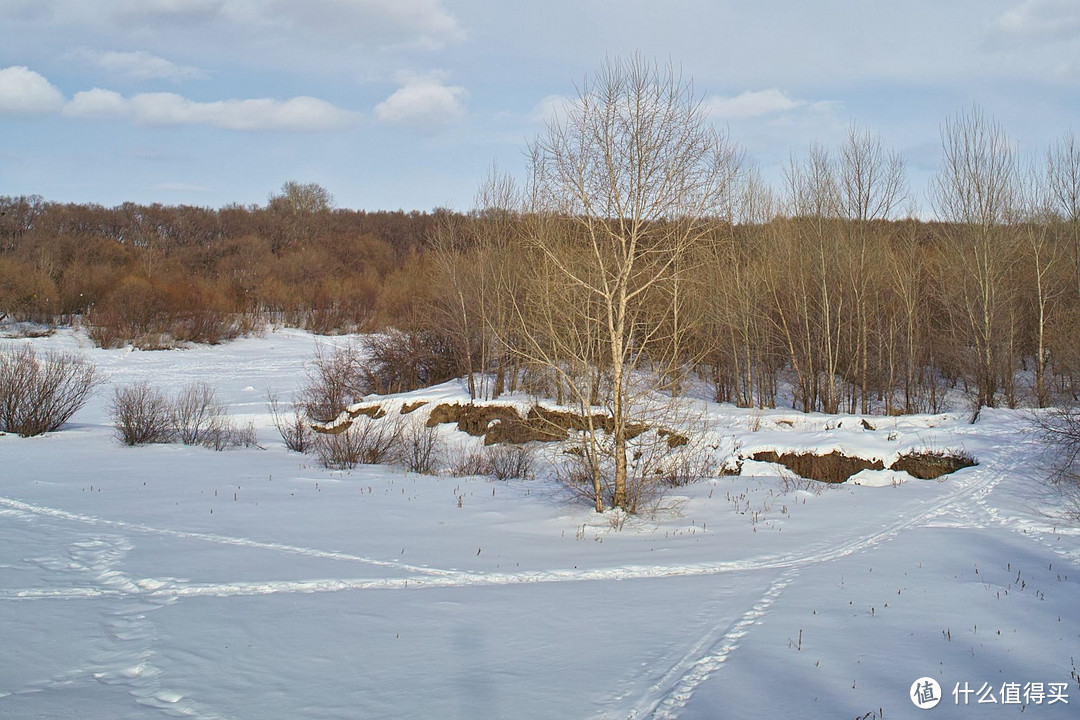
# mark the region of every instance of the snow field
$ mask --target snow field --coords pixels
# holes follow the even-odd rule
[[[909,449],[962,449],[981,463],[938,481],[920,481],[892,471],[865,471],[844,486],[825,487],[798,479],[770,464],[745,461],[741,476],[711,479],[671,491],[655,514],[630,518],[620,531],[545,479],[513,481],[407,474],[399,468],[366,466],[335,473],[283,448],[264,407],[267,388],[286,396],[300,384],[315,341],[304,332],[282,331],[217,347],[157,353],[96,350],[76,331],[33,342],[84,353],[117,384],[146,379],[170,393],[199,378],[210,383],[238,422],[254,421],[262,447],[219,451],[175,445],[126,448],[112,440],[105,386],[64,431],[39,438],[0,437],[0,637],[19,652],[0,657],[0,717],[201,718],[571,718],[860,717],[881,707],[887,718],[920,714],[906,695],[913,680],[924,675],[938,679],[947,696],[936,711],[946,717],[1019,716],[1020,706],[956,706],[950,693],[955,683],[1070,682],[1070,704],[1026,706],[1024,717],[1074,718],[1080,691],[1070,666],[1080,654],[1080,531],[1054,517],[1054,498],[1035,480],[1037,448],[1018,412],[986,410],[975,426],[958,415],[870,418],[872,432],[854,418],[706,406],[712,444],[741,451],[822,449],[889,461]],[[409,394],[437,401],[463,400],[460,383]],[[439,432],[448,444],[476,442],[446,425]]]

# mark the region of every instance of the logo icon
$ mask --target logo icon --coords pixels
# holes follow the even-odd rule
[[[921,709],[931,709],[938,705],[942,697],[941,688],[938,682],[932,678],[928,677],[921,677],[912,684],[909,695],[914,705]]]

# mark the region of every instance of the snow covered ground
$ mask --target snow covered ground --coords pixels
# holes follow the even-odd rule
[[[746,454],[761,449],[835,449],[888,461],[909,448],[963,449],[981,463],[934,482],[889,471],[868,471],[841,487],[794,481],[774,465],[747,461],[740,476],[715,478],[671,492],[654,515],[631,518],[620,531],[550,482],[407,474],[399,468],[363,466],[347,472],[329,471],[283,447],[265,409],[268,388],[286,395],[299,386],[316,341],[303,332],[284,330],[219,346],[166,352],[100,351],[74,330],[30,341],[37,347],[78,350],[108,374],[110,384],[145,379],[170,392],[197,378],[211,382],[239,422],[255,421],[262,449],[211,450],[174,445],[123,448],[112,438],[107,384],[62,432],[31,439],[0,437],[0,717],[5,718],[668,718],[905,718],[922,716],[908,694],[917,678],[930,677],[940,684],[939,717],[1080,717],[1080,528],[1054,518],[1055,499],[1037,480],[1037,446],[1019,413],[987,410],[973,426],[961,415],[873,418],[874,431],[849,418],[709,405],[710,433]],[[412,397],[463,398],[460,386],[451,384]],[[447,443],[476,442],[444,424]]]

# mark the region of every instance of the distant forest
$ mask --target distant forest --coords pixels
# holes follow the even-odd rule
[[[873,210],[846,181],[859,157],[875,159],[875,168],[902,185],[901,171],[869,136],[853,131],[848,145],[831,156],[819,148],[792,165],[784,192],[765,190],[751,172],[740,175],[727,217],[698,219],[691,242],[651,265],[647,249],[666,243],[667,221],[655,218],[638,226],[643,260],[625,280],[635,301],[628,338],[646,348],[634,365],[669,379],[665,389],[678,394],[689,380],[708,382],[717,400],[764,408],[780,401],[780,388],[791,388],[793,406],[808,411],[902,413],[938,411],[947,387],[964,388],[975,406],[1050,404],[1076,398],[1080,382],[1080,154],[1071,135],[1048,156],[1060,193],[1043,192],[1017,174],[1000,194],[979,192],[997,205],[971,204],[968,185],[987,179],[960,154],[938,180],[938,222],[893,218],[897,195],[878,181],[872,197],[887,197],[892,207]],[[81,323],[98,346],[156,348],[188,342],[217,343],[276,323],[324,334],[382,331],[387,362],[403,366],[372,390],[398,390],[455,376],[469,376],[472,393],[488,398],[516,388],[561,396],[560,376],[550,368],[580,363],[579,374],[596,373],[597,390],[604,381],[605,336],[597,331],[605,309],[580,288],[605,282],[603,264],[586,257],[590,227],[577,217],[530,213],[512,187],[493,177],[475,212],[362,212],[336,208],[320,186],[288,183],[264,207],[102,206],[53,203],[36,197],[0,197],[0,317],[49,323]],[[954,127],[957,154],[976,127]]]

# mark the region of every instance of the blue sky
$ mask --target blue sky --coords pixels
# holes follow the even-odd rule
[[[925,208],[924,189],[938,162],[942,121],[976,103],[1003,125],[1022,153],[1038,153],[1069,129],[1080,130],[1080,0],[712,0],[554,0],[514,3],[465,0],[0,0],[0,195],[39,194],[50,200],[116,205],[125,201],[219,207],[228,203],[261,204],[287,180],[321,183],[342,207],[368,209],[470,209],[476,188],[493,162],[513,173],[523,168],[523,149],[554,107],[609,55],[640,54],[682,67],[711,111],[711,117],[774,179],[785,162],[814,142],[835,147],[853,122],[875,132],[906,158],[913,197]]]

